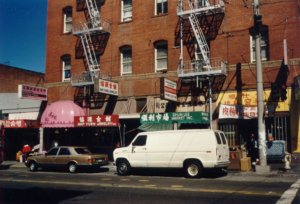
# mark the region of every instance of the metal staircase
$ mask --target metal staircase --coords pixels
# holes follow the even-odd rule
[[[89,20],[85,21],[81,21],[73,23],[73,27],[72,32],[74,36],[80,37],[84,52],[88,68],[88,70],[80,73],[72,73],[71,82],[72,86],[85,86],[94,84],[94,78],[101,78],[100,70],[100,66],[97,60],[93,43],[92,36],[102,35],[103,34],[110,33],[110,26],[111,22],[101,17],[100,12],[97,7],[96,0],[85,0],[86,5],[89,15]]]
[[[226,75],[226,65],[224,60],[220,58],[210,58],[210,50],[203,32],[198,19],[199,16],[204,17],[211,15],[217,15],[225,12],[223,0],[178,0],[178,4],[177,15],[181,17],[184,20],[188,18],[194,33],[197,45],[198,45],[202,55],[204,59],[199,59],[184,61],[181,55],[180,61],[178,67],[178,77],[194,77],[202,75]],[[182,27],[180,31],[182,37]],[[181,47],[183,44],[181,42]]]
[[[203,59],[208,71],[211,71],[210,58],[210,51],[205,37],[201,28],[198,20],[195,14],[196,13],[191,13],[188,17],[194,32],[199,48],[200,48]],[[190,5],[191,10],[194,10],[193,7],[192,3],[190,3],[189,7]]]

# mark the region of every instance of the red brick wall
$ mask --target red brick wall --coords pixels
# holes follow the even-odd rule
[[[44,84],[44,80],[40,78],[44,77],[43,73],[36,72],[18,68],[13,67],[4,65],[0,65],[0,93],[18,93],[18,85],[21,84],[30,84],[35,85],[40,81],[39,86],[40,84],[40,86]]]
[[[121,0],[106,1],[101,8],[101,16],[111,21],[111,33],[108,37],[108,41],[101,42],[106,45],[100,60],[100,69],[107,72],[111,72],[112,76],[120,76],[120,47],[127,45],[132,46],[132,75],[154,73],[154,43],[159,40],[168,40],[168,70],[176,72],[180,54],[179,43],[179,17],[177,17],[177,1],[173,0],[168,2],[168,14],[154,17],[154,0],[140,2],[140,0],[132,0],[133,10],[133,21],[121,23]],[[243,1],[235,1],[225,5],[226,14],[220,22],[212,21],[216,24],[221,23],[217,30],[212,26],[209,30],[215,32],[215,37],[210,41],[211,57],[221,57],[231,65],[250,63],[250,38],[249,29],[254,26],[252,0],[246,0],[247,8]],[[83,59],[75,59],[75,46],[79,38],[70,34],[62,34],[63,20],[62,8],[72,5],[73,23],[85,19],[84,11],[76,11],[76,0],[48,0],[48,9],[46,64],[46,83],[62,82],[62,73],[61,56],[71,54],[71,67],[72,73],[85,71]],[[300,31],[300,25],[298,7],[299,3],[292,1],[285,2],[277,0],[264,0],[260,8],[263,25],[268,26],[269,34],[270,61],[283,60],[283,39],[286,38],[290,51],[289,58],[300,58],[300,43],[299,39]],[[120,81],[120,92],[122,96],[145,95],[157,94],[156,79],[141,79],[133,81]],[[239,79],[234,78],[238,75],[235,70],[229,72],[222,90],[236,89],[238,80],[242,85],[242,89],[255,88],[256,84],[255,69],[243,69],[239,74]],[[187,35],[187,30],[191,30],[187,21],[184,25],[185,33],[184,60],[194,59],[192,38],[193,34]],[[279,67],[264,68],[264,79],[266,88],[277,78]],[[293,76],[299,75],[299,64],[292,67],[287,83],[291,85]],[[201,23],[213,18],[201,19]],[[53,93],[53,100],[58,97]],[[71,97],[72,93],[66,95]]]

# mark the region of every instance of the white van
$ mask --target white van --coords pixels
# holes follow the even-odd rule
[[[227,140],[225,134],[221,131],[217,130],[204,129],[200,130],[175,130],[167,131],[145,132],[139,133],[133,140],[129,146],[115,149],[113,153],[114,161],[117,166],[117,171],[119,175],[128,175],[131,169],[132,168],[183,168],[187,177],[199,177],[203,171],[203,168],[219,168],[226,167],[230,164],[229,157],[229,150]]]

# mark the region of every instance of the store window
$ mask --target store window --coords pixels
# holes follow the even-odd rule
[[[219,129],[224,132],[228,142],[228,145],[231,146],[239,145],[238,143],[237,145],[236,134],[236,124],[219,124]]]
[[[121,75],[132,74],[132,48],[129,46],[127,46],[121,49]]]
[[[168,1],[166,0],[155,0],[156,2],[155,11],[155,15],[159,15],[168,13]]]
[[[132,20],[132,0],[122,0],[121,3],[121,21],[123,22]]]
[[[72,7],[68,7],[63,10],[64,16],[64,33],[70,33],[72,30]]]
[[[161,41],[156,43],[155,44],[155,70],[156,72],[161,71],[165,69],[168,69],[168,45],[167,41]]]
[[[69,55],[64,55],[62,58],[62,65],[63,75],[62,77],[63,81],[67,81],[70,80],[71,74],[71,56]]]
[[[268,31],[268,27],[264,26],[262,26],[260,32],[260,37],[261,53],[261,57],[262,61],[267,61],[269,57],[269,46]],[[255,36],[253,28],[250,31],[250,37],[251,55],[251,62],[255,62],[256,60],[256,49],[255,40]]]

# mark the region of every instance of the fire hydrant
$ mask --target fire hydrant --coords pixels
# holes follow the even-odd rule
[[[291,159],[291,154],[287,152],[285,152],[285,156],[284,161],[285,161],[285,165],[284,169],[286,170],[290,170],[291,169],[290,165]]]

